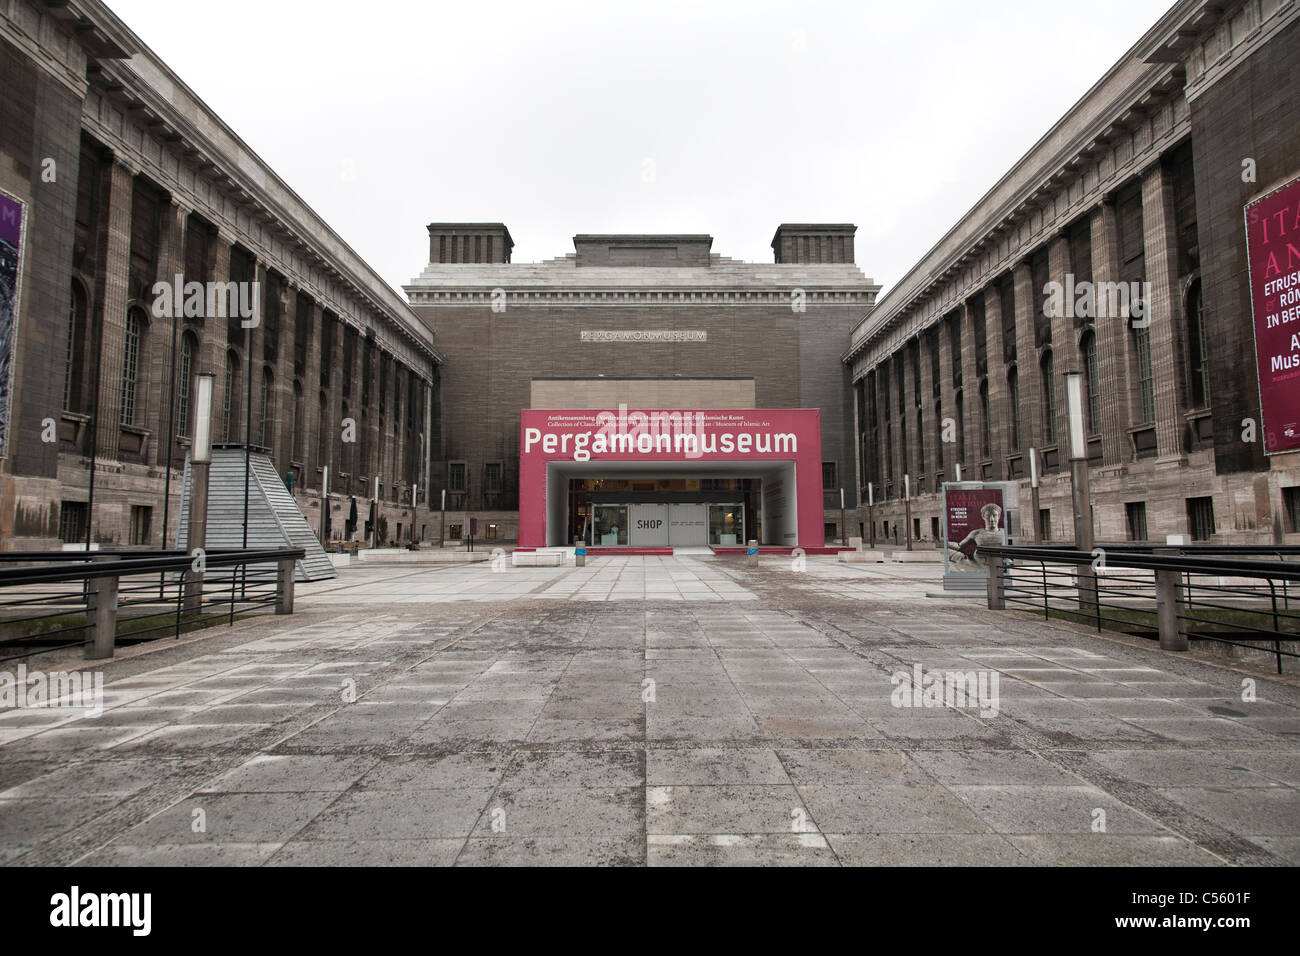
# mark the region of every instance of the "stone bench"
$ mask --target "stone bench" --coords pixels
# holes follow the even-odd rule
[[[512,551],[512,565],[516,567],[558,567],[563,565],[566,555],[563,550],[555,551]]]
[[[839,561],[846,563],[879,563],[885,560],[884,552],[876,550],[863,550],[859,551],[839,551]]]

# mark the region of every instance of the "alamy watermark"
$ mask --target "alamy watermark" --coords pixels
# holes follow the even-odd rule
[[[891,684],[896,686],[890,697],[893,707],[950,707],[959,709],[978,708],[981,717],[996,717],[1000,711],[999,676],[998,671],[925,671],[920,663],[916,663],[910,672],[904,670],[896,671],[891,677]]]
[[[1076,281],[1073,273],[1067,273],[1064,283],[1051,281],[1044,285],[1043,292],[1047,297],[1043,312],[1050,318],[1060,317],[1086,319],[1120,318],[1129,319],[1134,328],[1147,328],[1150,322],[1149,307],[1151,299],[1151,284],[1147,282],[1106,282],[1094,283],[1088,280]]]
[[[155,318],[181,317],[192,318],[240,318],[243,328],[256,327],[259,323],[260,297],[260,282],[184,281],[183,275],[177,274],[172,282],[160,281],[153,285],[151,291],[154,297],[152,312]]]
[[[0,671],[0,709],[15,708],[47,708],[78,709],[86,711],[84,717],[99,717],[103,712],[104,676],[102,671],[43,672],[27,670],[26,665],[19,665],[17,673]]]

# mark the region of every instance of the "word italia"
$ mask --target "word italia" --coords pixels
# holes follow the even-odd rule
[[[1044,306],[1045,314],[1049,317],[1082,318],[1122,318],[1145,319],[1150,296],[1150,282],[1106,282],[1096,283],[1086,280],[1076,283],[1073,274],[1067,274],[1063,283],[1052,281],[1045,284],[1043,292],[1048,298]]]
[[[890,697],[893,707],[951,707],[961,709],[977,706],[982,717],[996,717],[999,711],[999,675],[997,671],[962,672],[950,671],[925,673],[920,663],[913,665],[912,672],[898,671],[891,676],[891,684],[896,686]]]
[[[176,274],[172,283],[160,281],[153,285],[151,291],[154,297],[152,312],[155,318],[180,317],[254,319],[260,304],[260,282],[185,282],[182,275]]]
[[[50,926],[65,928],[88,927],[130,927],[136,937],[149,936],[151,931],[151,893],[81,893],[78,886],[73,885],[68,894],[60,893],[51,896]]]
[[[102,671],[90,672],[56,672],[47,674],[40,671],[27,672],[26,665],[20,665],[16,675],[0,671],[0,708],[20,708],[53,707],[87,709],[87,717],[98,717],[103,711],[104,676]]]

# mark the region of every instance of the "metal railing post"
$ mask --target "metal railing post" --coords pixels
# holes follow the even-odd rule
[[[278,562],[276,599],[275,614],[280,615],[293,613],[295,581],[296,559],[288,558]]]
[[[987,605],[989,610],[1005,610],[1005,586],[1004,577],[1006,562],[1002,556],[998,555],[988,566],[987,583]]]
[[[118,576],[94,578],[91,592],[93,601],[88,609],[91,627],[91,643],[86,645],[85,659],[94,660],[111,658],[114,654],[117,619],[117,604],[119,580]],[[98,561],[117,560],[113,557],[101,557]]]
[[[1181,584],[1181,574],[1173,570],[1156,570],[1155,575],[1159,644],[1162,649],[1173,651],[1187,651],[1189,646],[1187,637],[1180,627],[1179,612]]]

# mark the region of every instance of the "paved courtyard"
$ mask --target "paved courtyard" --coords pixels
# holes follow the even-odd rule
[[[788,559],[687,558],[594,558],[587,568],[367,567],[346,570],[334,581],[301,587],[293,618],[265,619],[124,655],[105,667],[105,711],[95,718],[60,709],[0,711],[0,862],[12,865],[63,864],[1102,864],[1277,865],[1300,862],[1300,696],[1295,681],[1193,655],[1162,654],[1153,644],[984,608],[979,601],[926,599],[938,579],[935,565],[851,566],[816,557],[796,572]],[[957,674],[970,676],[971,698],[958,696]],[[1243,681],[1254,681],[1255,699],[1243,699]]]

